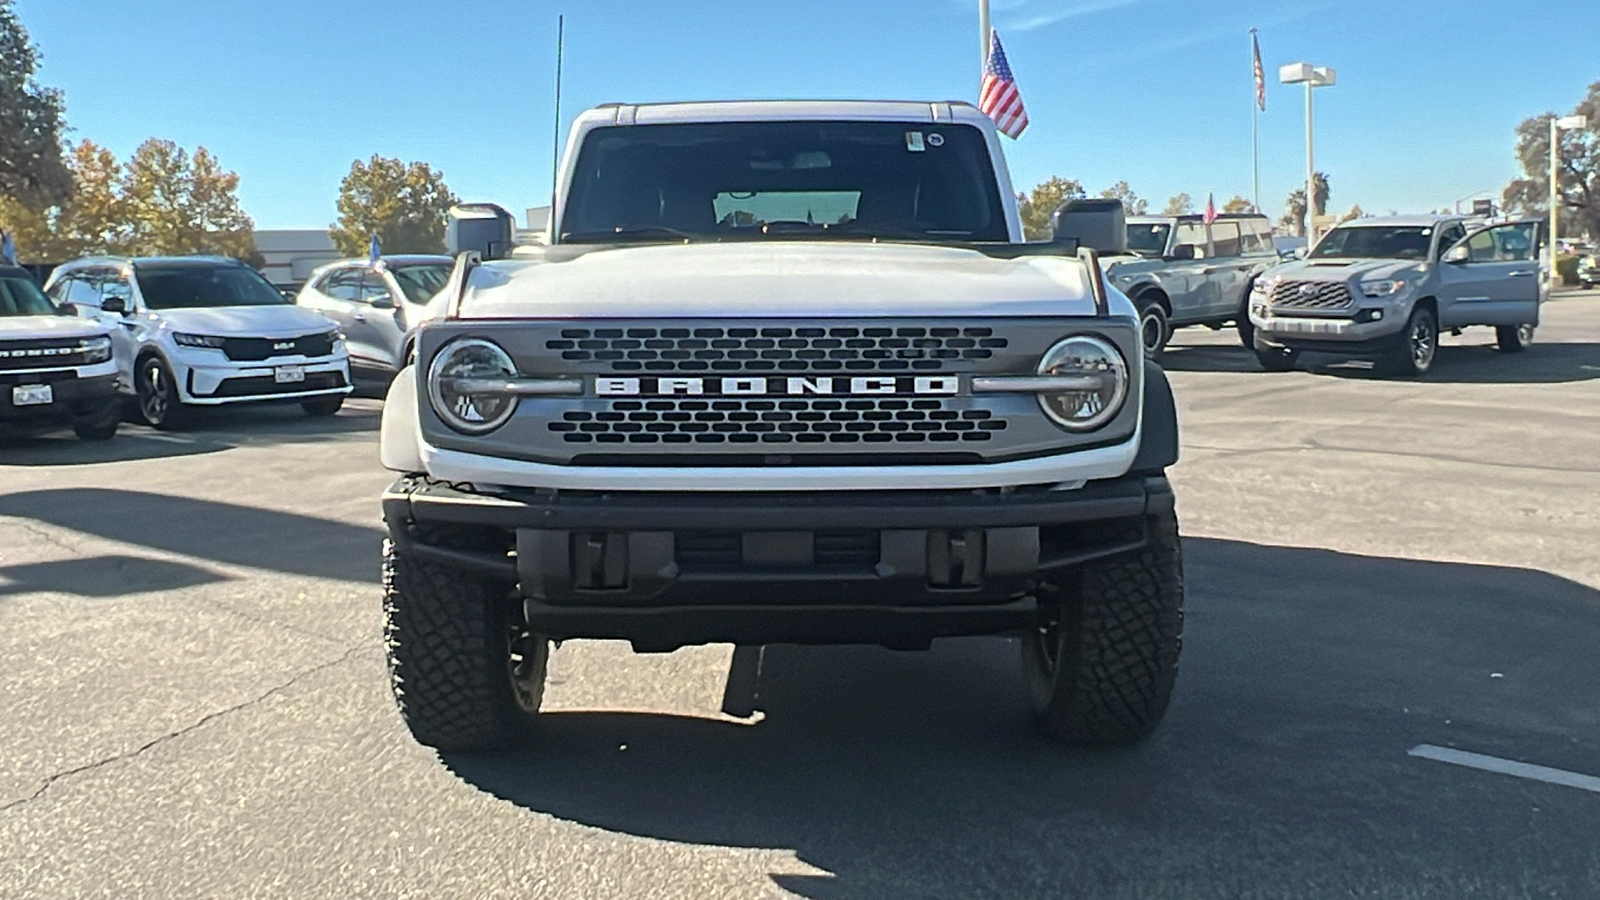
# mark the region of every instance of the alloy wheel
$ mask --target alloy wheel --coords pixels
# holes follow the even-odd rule
[[[508,647],[507,669],[513,696],[519,708],[527,714],[537,713],[541,704],[549,647],[548,640],[544,635],[530,631],[525,624],[518,622],[507,627]]]
[[[1437,349],[1437,334],[1430,317],[1424,315],[1417,317],[1411,328],[1409,340],[1412,363],[1418,372],[1425,371],[1430,367]]]
[[[165,417],[167,409],[167,387],[163,369],[159,364],[152,362],[145,367],[143,382],[144,391],[140,391],[140,409],[146,420],[153,424],[161,422]]]

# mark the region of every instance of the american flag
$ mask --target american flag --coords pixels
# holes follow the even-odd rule
[[[1218,217],[1218,213],[1214,203],[1214,194],[1208,194],[1208,199],[1203,217],[1205,224],[1209,225],[1216,221]]]
[[[1261,112],[1266,110],[1266,86],[1264,70],[1261,58],[1259,44],[1254,28],[1251,32],[1253,49],[1253,74],[1256,93],[1256,102]]]
[[[997,32],[991,32],[991,49],[981,83],[979,103],[980,110],[994,120],[999,131],[1014,139],[1018,138],[1028,125],[1028,119],[1021,96],[1006,58]]]

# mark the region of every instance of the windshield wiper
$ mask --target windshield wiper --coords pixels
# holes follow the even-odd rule
[[[570,244],[591,243],[618,243],[664,241],[681,241],[687,243],[707,238],[703,235],[697,235],[664,226],[653,226],[641,228],[624,228],[602,231],[572,232],[564,233],[561,237],[561,242]]]

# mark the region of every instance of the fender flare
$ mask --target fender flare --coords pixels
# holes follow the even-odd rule
[[[415,367],[408,365],[399,371],[389,386],[385,399],[380,428],[380,462],[385,468],[405,474],[416,474],[425,472],[421,449],[421,439],[417,413],[418,394],[415,379]]]
[[[1175,398],[1164,370],[1155,362],[1143,360],[1144,386],[1142,401],[1142,417],[1140,446],[1130,469],[1131,473],[1141,475],[1158,474],[1177,462],[1179,455],[1179,434]]]

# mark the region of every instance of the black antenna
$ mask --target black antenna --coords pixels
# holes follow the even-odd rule
[[[558,17],[558,31],[555,88],[555,109],[553,134],[551,203],[547,219],[548,225],[552,231],[552,241],[557,196],[560,160],[561,132],[561,103],[564,36],[564,14]]]

